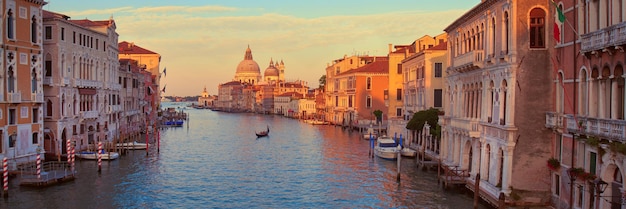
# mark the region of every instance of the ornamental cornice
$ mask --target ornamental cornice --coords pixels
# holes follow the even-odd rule
[[[479,4],[474,7],[470,10],[457,19],[451,24],[444,29],[447,33],[452,33],[453,31],[452,30],[457,28],[477,16],[482,15],[484,11],[485,11],[493,5],[500,0],[485,0]]]

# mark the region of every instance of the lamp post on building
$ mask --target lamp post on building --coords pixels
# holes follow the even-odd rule
[[[595,206],[596,204],[595,208],[597,209],[599,208],[599,204],[600,196],[605,190],[608,185],[608,183],[604,181],[600,178],[598,178],[594,180],[593,183],[595,186],[596,195],[595,198],[596,199]]]

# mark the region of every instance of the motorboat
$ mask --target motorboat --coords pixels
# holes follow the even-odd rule
[[[407,147],[405,147],[400,151],[402,156],[405,157],[413,158],[417,156],[417,151]]]
[[[97,152],[91,151],[81,151],[81,152],[74,154],[79,158],[89,160],[97,160],[98,158]],[[114,160],[118,158],[119,157],[119,153],[115,152],[108,152],[102,151],[101,154],[101,159],[104,160]]]
[[[313,125],[325,125],[329,124],[329,122],[320,120],[308,120],[307,123],[309,123]]]
[[[147,148],[146,143],[141,143],[133,141],[133,142],[122,143],[118,143],[116,144],[117,148],[121,148],[125,149],[136,150],[146,149]]]
[[[382,136],[377,139],[376,144],[374,148],[374,154],[379,157],[384,159],[391,160],[396,160],[398,156],[397,155],[399,151],[399,146],[396,142],[395,140],[390,137],[386,136]]]

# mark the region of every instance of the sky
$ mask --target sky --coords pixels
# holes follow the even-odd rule
[[[320,77],[325,74],[325,68],[333,60],[353,55],[387,56],[388,44],[407,45],[425,35],[435,36],[444,33],[443,29],[473,7],[479,4],[481,0],[394,0],[390,1],[374,0],[317,0],[313,1],[263,0],[178,0],[174,1],[160,0],[118,0],[96,1],[72,0],[49,0],[44,9],[69,16],[73,19],[106,20],[114,18],[120,42],[128,41],[161,55],[161,70],[166,69],[166,75],[161,78],[161,85],[166,87],[165,96],[200,96],[205,87],[210,95],[217,95],[218,85],[233,80],[237,65],[243,60],[246,48],[250,47],[255,61],[259,64],[261,76],[271,60],[283,61],[285,65],[285,77],[287,81],[304,80],[312,87],[318,87]]]

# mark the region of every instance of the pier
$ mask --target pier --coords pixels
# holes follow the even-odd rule
[[[76,172],[71,169],[69,165],[65,162],[56,162],[52,161],[48,162],[42,163],[41,168],[39,175],[37,173],[37,165],[34,163],[23,165],[18,168],[18,174],[20,181],[20,186],[33,186],[38,187],[47,186],[58,183],[74,180],[76,176]]]

